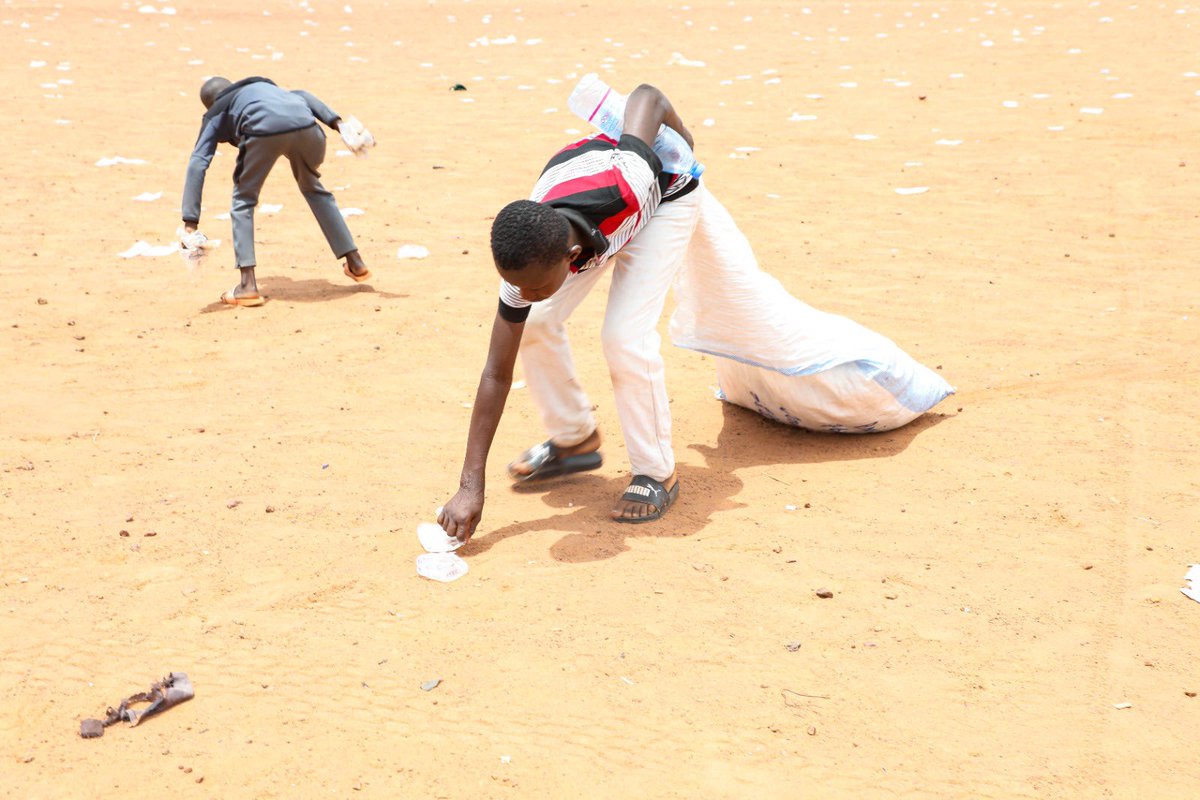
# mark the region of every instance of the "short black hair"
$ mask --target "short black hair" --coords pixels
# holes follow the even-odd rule
[[[205,81],[200,90],[200,97],[206,108],[211,108],[218,95],[232,84],[228,79],[220,76],[214,76]]]
[[[569,222],[549,206],[529,200],[519,200],[508,204],[496,216],[491,229],[491,249],[496,266],[503,271],[516,271],[531,265],[547,265],[565,255],[568,248],[569,232]]]

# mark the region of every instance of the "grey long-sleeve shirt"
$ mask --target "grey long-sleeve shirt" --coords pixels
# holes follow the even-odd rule
[[[278,135],[310,127],[318,120],[331,127],[341,118],[314,95],[302,90],[286,91],[266,81],[249,84],[237,90],[227,110],[223,113],[204,121],[188,164],[182,204],[183,222],[198,223],[205,175],[219,143],[225,142],[238,145],[247,137]]]

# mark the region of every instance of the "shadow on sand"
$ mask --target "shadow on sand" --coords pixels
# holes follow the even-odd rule
[[[407,294],[394,293],[377,290],[369,284],[348,284],[334,283],[322,278],[297,280],[284,276],[272,276],[262,281],[263,291],[267,306],[276,301],[304,303],[334,301],[357,295],[368,295],[374,298],[385,299],[402,299],[410,296]],[[200,309],[200,313],[207,313],[236,308],[218,300]]]
[[[550,508],[574,508],[571,513],[511,524],[472,540],[460,550],[462,556],[482,553],[511,536],[544,530],[569,532],[551,547],[551,556],[569,564],[609,559],[628,549],[626,540],[635,537],[685,537],[703,530],[715,513],[743,506],[734,499],[744,486],[736,474],[738,469],[779,464],[798,464],[891,457],[905,450],[917,435],[953,415],[927,413],[900,429],[884,433],[860,435],[814,433],[772,422],[751,411],[724,403],[722,428],[716,446],[690,445],[705,459],[705,467],[679,465],[680,498],[662,521],[645,524],[617,523],[609,519],[609,512],[626,485],[627,477],[608,478],[593,474],[578,475],[511,487],[517,493],[540,497]]]

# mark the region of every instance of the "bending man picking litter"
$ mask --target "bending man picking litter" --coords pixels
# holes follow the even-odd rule
[[[905,425],[955,391],[941,376],[914,360],[891,340],[846,317],[818,310],[792,296],[780,282],[760,269],[751,246],[726,209],[700,182],[690,151],[682,158],[664,131],[660,150],[651,149],[661,126],[678,133],[690,148],[693,140],[666,96],[646,84],[634,91],[625,105],[621,138],[598,135],[572,144],[551,158],[528,200],[511,203],[497,215],[492,228],[492,257],[503,282],[487,359],[474,405],[459,490],[438,515],[445,532],[463,541],[472,537],[483,513],[486,459],[504,407],[518,350],[522,353],[528,385],[549,437],[508,466],[518,482],[601,467],[600,436],[590,403],[576,378],[563,323],[610,265],[613,278],[601,336],[633,477],[610,514],[617,522],[638,523],[658,520],[680,494],[671,442],[671,420],[657,325],[670,287],[678,300],[669,328],[675,345],[714,356],[722,398],[776,421],[811,430],[846,433],[880,432]],[[602,84],[599,103],[591,110],[596,94],[576,112],[594,121],[612,92]],[[605,116],[597,126],[612,134],[618,121]]]
[[[223,303],[240,306],[258,306],[264,304],[255,277],[254,212],[263,183],[278,159],[285,156],[291,164],[292,174],[337,259],[347,259],[342,271],[357,283],[370,279],[370,273],[362,259],[332,194],[320,183],[318,169],[325,157],[326,138],[317,120],[340,132],[346,144],[358,153],[375,144],[372,136],[353,118],[344,120],[308,91],[285,91],[266,78],[252,77],[233,83],[222,77],[212,77],[202,85],[200,97],[207,110],[188,167],[182,207],[185,246],[198,228],[204,179],[219,142],[231,143],[238,147],[238,156],[233,176],[234,190],[230,214],[239,284],[220,296]]]
[[[611,265],[612,280],[601,338],[634,477],[610,513],[617,522],[640,523],[659,519],[680,492],[671,443],[671,422],[657,325],[674,276],[683,262],[698,215],[699,182],[690,176],[666,173],[651,146],[662,124],[668,125],[691,145],[693,140],[666,96],[653,86],[641,85],[628,98],[620,141],[599,135],[571,144],[549,160],[529,199],[512,202],[496,216],[491,233],[493,257],[502,282],[489,350],[473,409],[459,490],[437,518],[447,533],[464,541],[473,535],[483,513],[486,461],[509,391],[518,348],[522,354],[528,385],[550,438],[508,465],[512,478],[522,481],[595,469],[602,465],[600,432],[590,403],[576,377],[563,323]]]

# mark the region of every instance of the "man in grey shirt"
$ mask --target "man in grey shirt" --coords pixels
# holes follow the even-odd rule
[[[287,157],[298,185],[337,259],[347,259],[342,271],[358,283],[371,277],[331,193],[320,184],[318,169],[325,157],[325,135],[317,120],[338,131],[343,120],[312,94],[302,91],[285,91],[266,78],[252,77],[233,83],[223,77],[212,77],[201,86],[201,99],[207,110],[188,165],[181,214],[185,231],[191,234],[198,226],[205,174],[220,142],[230,143],[238,147],[231,212],[232,230],[236,263],[241,275],[240,284],[222,295],[222,301],[230,305],[255,306],[264,304],[255,279],[254,212],[262,185],[278,158]]]

